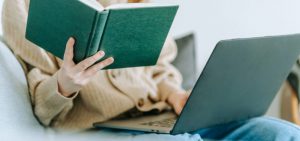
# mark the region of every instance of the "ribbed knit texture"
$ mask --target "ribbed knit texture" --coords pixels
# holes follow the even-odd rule
[[[79,93],[70,98],[63,97],[58,91],[57,72],[62,64],[62,60],[59,59],[25,39],[25,31],[28,12],[29,0],[5,0],[3,7],[3,14],[2,18],[3,24],[4,38],[7,43],[23,66],[28,82],[32,104],[37,118],[45,125],[59,128],[70,129],[82,129],[91,128],[94,122],[100,122],[108,120],[132,109],[135,108],[142,112],[149,111],[155,109],[162,110],[170,107],[166,102],[167,97],[171,94],[184,91],[181,87],[182,78],[180,74],[170,63],[176,56],[177,49],[174,41],[168,39],[163,49],[157,65],[150,67],[144,67],[99,71],[88,84],[81,89]]]

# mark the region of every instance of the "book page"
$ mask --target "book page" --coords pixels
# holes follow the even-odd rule
[[[158,7],[173,6],[177,6],[177,4],[163,3],[124,3],[126,4],[122,3],[124,4],[115,4],[107,7],[104,9],[123,9],[138,8],[154,7]]]
[[[95,0],[78,0],[81,2],[94,9],[100,12],[104,10],[104,7],[99,3]]]

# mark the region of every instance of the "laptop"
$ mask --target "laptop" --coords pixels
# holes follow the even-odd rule
[[[300,34],[294,34],[292,35],[274,36],[239,39],[225,40],[218,42],[195,85],[188,100],[185,105],[181,114],[177,116],[171,111],[165,112],[158,115],[147,115],[135,118],[121,119],[117,119],[99,123],[93,123],[96,128],[108,128],[140,131],[173,134],[177,134],[194,131],[203,128],[211,127],[216,125],[223,124],[239,120],[244,120],[255,117],[263,116],[269,107],[280,87],[287,77],[293,65],[296,61],[300,53]]]

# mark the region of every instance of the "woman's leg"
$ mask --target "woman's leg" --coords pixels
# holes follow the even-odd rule
[[[96,134],[101,134],[102,139],[112,140],[115,139],[121,139],[125,141],[129,140],[132,141],[193,141],[202,141],[201,137],[206,141],[206,139],[217,140],[227,140],[234,141],[238,140],[247,141],[300,141],[300,127],[293,124],[289,122],[273,118],[267,117],[260,117],[231,123],[217,126],[211,128],[201,129],[197,131],[190,134],[180,134],[175,136],[166,134],[159,134],[139,132],[132,132],[120,130],[102,130]]]
[[[193,134],[200,134],[200,135],[203,139],[226,140],[232,140],[261,141],[259,140],[268,141],[300,141],[300,127],[293,124],[289,122],[269,117],[258,117],[260,118],[255,118],[247,120],[235,122],[228,124],[221,125],[210,128],[198,130]]]

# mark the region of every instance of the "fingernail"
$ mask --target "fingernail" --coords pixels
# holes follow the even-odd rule
[[[114,62],[114,58],[112,57],[110,57],[110,61],[113,62]]]
[[[99,53],[102,57],[103,55],[104,57],[105,53],[104,51],[100,51]]]
[[[69,40],[73,42],[76,40],[72,37],[70,37]]]

